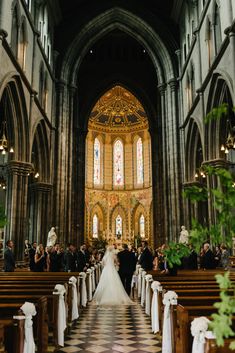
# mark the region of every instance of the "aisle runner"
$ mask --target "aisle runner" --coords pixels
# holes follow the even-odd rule
[[[90,305],[83,312],[76,327],[72,331],[70,336],[65,339],[65,347],[59,351],[61,352],[87,352],[100,353],[104,352],[109,353],[131,353],[161,352],[161,343],[157,340],[157,336],[151,333],[151,326],[150,319],[144,314],[143,310],[138,303],[137,305],[129,307],[121,307],[110,310],[106,309],[97,310],[96,306]]]

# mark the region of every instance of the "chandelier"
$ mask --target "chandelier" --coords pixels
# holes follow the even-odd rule
[[[221,144],[221,146],[220,150],[224,152],[226,154],[228,154],[230,149],[235,149],[235,126],[231,126],[231,123],[229,119],[227,119],[226,124],[226,133],[227,137],[225,143]]]
[[[204,179],[206,178],[206,174],[204,169],[201,165],[201,167],[197,168],[194,176],[196,180],[203,179]]]

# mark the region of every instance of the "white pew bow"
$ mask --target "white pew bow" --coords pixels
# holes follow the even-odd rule
[[[141,285],[141,306],[144,306],[145,300],[145,293],[146,295],[145,287],[146,289],[145,282],[145,277],[147,273],[146,271],[142,271],[141,274],[142,278]]]
[[[88,301],[91,301],[92,299],[92,269],[88,269],[87,271],[88,279]]]
[[[20,309],[22,310],[25,316],[25,327],[24,348],[23,353],[35,353],[35,344],[33,334],[33,325],[32,316],[35,316],[36,314],[35,304],[29,302],[25,302],[21,307]]]
[[[171,326],[170,309],[170,305],[177,305],[177,298],[178,298],[177,294],[173,291],[169,291],[165,293],[163,301],[164,306],[164,316],[163,327],[162,346],[162,353],[173,353],[172,340]]]
[[[69,284],[73,285],[72,286],[72,321],[78,319],[79,315],[78,310],[78,301],[77,284],[77,279],[73,276],[69,278]]]
[[[79,278],[80,277],[82,281],[81,288],[82,288],[81,291],[81,303],[83,307],[86,307],[87,303],[87,297],[86,280],[86,273],[84,272],[80,272],[79,274]]]
[[[205,317],[199,317],[194,319],[191,323],[191,333],[194,338],[193,339],[192,353],[204,353],[205,338],[215,338],[210,331],[207,331],[210,320],[209,320]]]
[[[151,291],[150,284],[153,280],[153,278],[151,274],[147,274],[145,277],[146,285],[145,302],[145,313],[149,316],[150,316],[151,308]]]
[[[142,273],[144,270],[143,268],[139,268],[138,275],[138,298],[142,297],[141,296],[141,291],[142,277]]]
[[[151,287],[153,291],[152,301],[151,312],[151,316],[152,332],[156,333],[159,332],[159,307],[158,298],[159,292],[163,291],[162,290],[162,287],[160,282],[156,281],[153,281],[151,285]]]
[[[92,292],[94,292],[96,287],[95,282],[95,267],[93,267],[95,266],[91,267],[92,273]]]
[[[66,321],[66,315],[65,300],[64,295],[66,292],[64,285],[58,284],[57,284],[54,289],[53,295],[54,294],[59,295],[59,299],[58,318],[58,343],[60,346],[64,346],[64,331],[67,326]]]

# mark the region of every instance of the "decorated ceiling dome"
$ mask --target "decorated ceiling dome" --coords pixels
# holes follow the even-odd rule
[[[89,123],[88,127],[99,131],[118,132],[129,132],[148,128],[148,123],[147,116],[145,112],[143,107],[135,96],[124,88],[120,86],[115,86],[104,94],[98,101],[94,107],[92,111],[89,119]]]

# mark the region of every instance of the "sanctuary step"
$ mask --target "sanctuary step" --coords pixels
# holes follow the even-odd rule
[[[65,352],[104,353],[150,353],[161,352],[161,344],[160,337],[151,332],[151,327],[150,318],[146,316],[143,310],[138,303],[136,305],[128,306],[122,306],[113,308],[99,309],[94,305],[90,304],[87,308],[83,310],[82,314],[78,321],[77,326],[73,328],[69,336],[66,337],[65,341],[65,345],[59,352]]]

